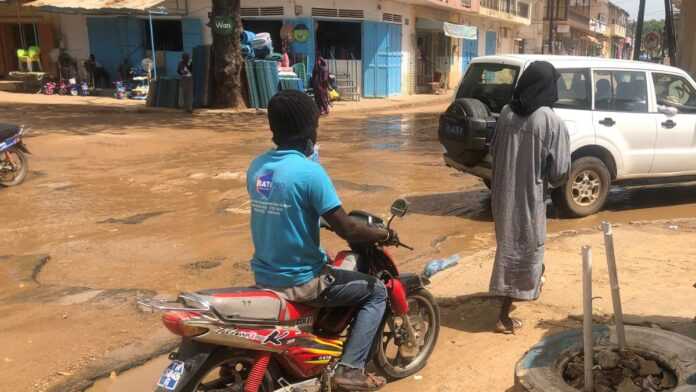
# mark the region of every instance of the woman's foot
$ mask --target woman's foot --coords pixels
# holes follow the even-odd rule
[[[362,369],[357,369],[339,365],[336,370],[333,381],[338,390],[345,391],[377,391],[386,385],[386,380],[382,377],[367,373]]]
[[[523,324],[521,320],[514,318],[509,318],[506,320],[498,320],[494,331],[497,333],[508,334],[516,334],[516,332],[523,328]]]

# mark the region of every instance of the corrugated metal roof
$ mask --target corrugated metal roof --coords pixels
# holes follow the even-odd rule
[[[164,0],[38,0],[23,4],[26,6],[59,9],[84,10],[103,10],[107,9],[114,10],[145,10],[156,6],[166,1]]]

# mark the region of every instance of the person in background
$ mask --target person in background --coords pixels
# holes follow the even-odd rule
[[[493,159],[492,170],[492,210],[495,223],[497,250],[490,285],[490,294],[502,298],[502,306],[495,331],[501,333],[513,333],[522,327],[522,321],[510,317],[512,302],[536,300],[540,296],[544,270],[544,246],[546,235],[546,212],[545,195],[548,187],[557,187],[563,184],[570,169],[571,161],[568,132],[564,123],[551,108],[558,99],[557,82],[560,76],[551,63],[537,60],[525,69],[514,91],[512,102],[503,108],[499,117],[491,147]]]
[[[290,67],[290,61],[288,53],[288,45],[287,40],[283,40],[282,43],[281,53],[282,53],[280,64],[281,67],[286,68]]]
[[[314,94],[315,101],[319,109],[321,115],[328,115],[330,110],[329,87],[329,67],[327,61],[319,55],[317,55],[312,74],[312,87]]]
[[[104,67],[97,61],[94,54],[90,54],[89,58],[84,64],[86,70],[87,70],[90,77],[90,82],[94,88],[110,88],[110,79],[108,74]]]
[[[193,87],[192,68],[190,56],[188,53],[183,53],[177,68],[177,72],[181,79],[180,98],[180,102],[182,102],[182,107],[189,113],[193,113]]]

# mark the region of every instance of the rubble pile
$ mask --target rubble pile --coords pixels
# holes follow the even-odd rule
[[[595,392],[651,392],[672,391],[677,385],[676,375],[656,361],[634,351],[628,350],[620,352],[610,347],[595,348],[594,355],[594,363],[593,372]],[[579,390],[584,389],[584,354],[580,353],[570,360],[563,372],[563,376],[566,383]]]

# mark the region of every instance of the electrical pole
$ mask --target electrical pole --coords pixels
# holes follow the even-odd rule
[[[674,22],[674,18],[672,4],[672,0],[665,0],[665,24],[666,40],[668,52],[670,60],[670,65],[675,66],[676,64],[676,48],[675,39]]]
[[[554,41],[553,43],[554,37],[554,20],[555,16],[554,4],[556,0],[548,0],[548,7],[549,29],[549,37],[548,35],[549,43],[549,52],[552,56],[554,53]],[[562,1],[567,1],[565,0],[559,0]]]
[[[633,60],[639,60],[640,58],[642,41],[643,27],[644,20],[645,14],[646,0],[640,0],[638,19],[636,23],[636,27],[634,43],[634,53]]]

